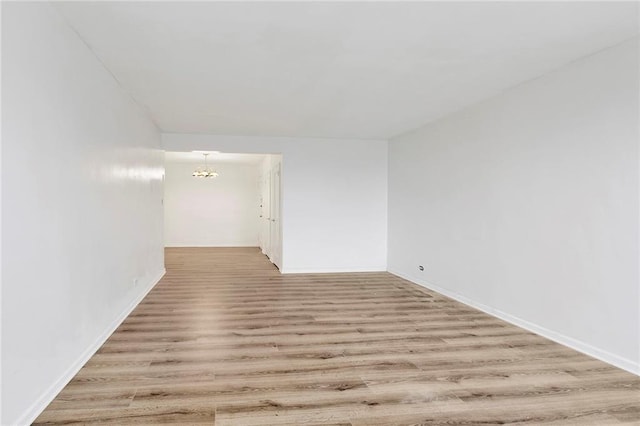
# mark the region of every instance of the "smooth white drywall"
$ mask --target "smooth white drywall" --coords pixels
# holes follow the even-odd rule
[[[435,288],[625,368],[639,372],[638,194],[638,41],[632,40],[578,61],[489,100],[389,142],[389,270],[421,284]]]
[[[55,1],[56,5],[126,87],[147,107],[166,132],[278,136],[385,139],[472,104],[567,63],[638,34],[638,2],[604,1],[139,1]]]
[[[2,237],[2,187],[1,183],[2,171],[2,151],[1,147],[2,135],[2,104],[1,100],[2,94],[2,84],[0,84],[0,311],[2,306],[2,243],[1,245]],[[3,381],[1,363],[2,365],[2,335],[1,324],[0,326],[0,384],[2,383]],[[2,386],[0,385],[0,423],[2,422]],[[2,81],[2,56],[0,53],[0,81]],[[2,21],[2,7],[0,4],[0,26]],[[0,46],[2,46],[2,32],[0,27]],[[0,313],[0,322],[1,320],[1,311]]]
[[[49,3],[2,3],[2,314],[2,425],[29,424],[163,273],[162,200],[163,159],[158,131],[143,112],[118,85],[87,47],[65,23]]]
[[[184,134],[162,134],[163,144],[167,151],[214,150],[225,152],[282,154],[282,208],[281,215],[283,246],[282,272],[386,271],[387,187],[387,141],[372,140],[280,138]]]
[[[165,196],[164,200],[165,212],[165,247],[209,247],[258,246],[259,216],[259,172],[260,164],[242,164],[224,163],[216,164],[214,156],[211,162],[220,175],[216,178],[193,178],[192,173],[196,165],[189,163],[165,161]]]

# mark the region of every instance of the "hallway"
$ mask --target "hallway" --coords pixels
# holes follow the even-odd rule
[[[313,274],[281,275],[256,248],[175,248],[166,250],[167,274],[40,416],[35,424],[100,423],[127,424],[204,423],[220,425],[323,424],[381,425],[398,424],[502,424],[512,422],[528,424],[607,424],[632,423],[640,413],[638,398],[640,378],[426,290],[388,273]]]

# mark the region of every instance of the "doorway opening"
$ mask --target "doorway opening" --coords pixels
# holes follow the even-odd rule
[[[165,247],[255,247],[260,249],[278,269],[282,270],[282,155],[271,154],[222,153],[214,151],[192,151],[188,152],[165,152],[164,211],[164,231]]]

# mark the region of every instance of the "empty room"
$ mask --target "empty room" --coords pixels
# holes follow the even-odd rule
[[[635,1],[242,2],[190,1],[1,1],[0,302],[0,425],[80,424],[351,425],[640,425],[640,3]]]

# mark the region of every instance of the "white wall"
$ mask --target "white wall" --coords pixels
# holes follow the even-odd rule
[[[280,138],[176,134],[162,134],[163,144],[168,151],[215,150],[225,152],[282,154],[282,204],[283,272],[373,271],[386,269],[387,183],[387,141],[359,140]]]
[[[136,303],[163,273],[162,206],[163,159],[158,131],[146,116],[120,88],[87,47],[63,21],[49,3],[2,3],[2,280],[2,425],[27,424],[40,412]]]
[[[638,40],[605,50],[389,142],[389,271],[458,298],[637,373],[639,369],[638,202]],[[420,264],[425,266],[425,272],[417,271]]]
[[[211,247],[258,246],[259,220],[259,164],[215,163],[215,156],[211,162],[220,175],[215,179],[195,178],[191,175],[197,164],[166,161],[165,166],[165,247],[186,247],[207,246]]]

